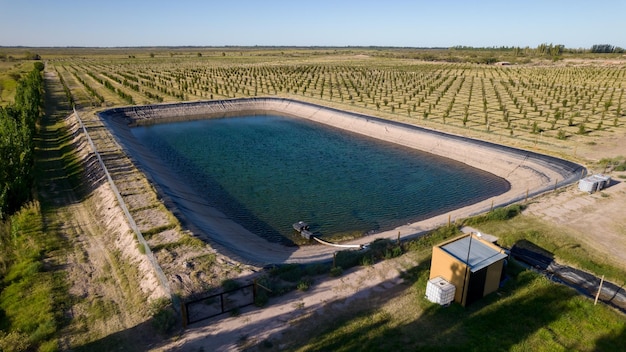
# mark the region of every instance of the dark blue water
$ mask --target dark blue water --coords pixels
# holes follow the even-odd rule
[[[181,181],[190,185],[198,194],[205,195],[208,203],[256,234],[277,242],[293,236],[292,224],[300,220],[308,222],[312,228],[324,235],[357,234],[390,229],[488,198],[506,191],[509,186],[505,180],[480,170],[426,153],[345,132],[304,120],[275,116],[248,116],[163,124],[133,128],[132,133],[166,165],[177,172]]]

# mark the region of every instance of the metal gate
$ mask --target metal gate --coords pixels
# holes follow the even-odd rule
[[[185,326],[191,324],[217,316],[228,312],[232,312],[255,303],[256,295],[256,283],[248,285],[191,301],[185,302],[183,306],[183,321]]]

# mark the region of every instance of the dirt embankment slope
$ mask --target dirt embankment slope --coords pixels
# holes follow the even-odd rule
[[[62,346],[69,349],[133,327],[147,320],[150,316],[145,303],[164,296],[164,292],[157,282],[146,259],[140,252],[101,170],[97,164],[93,153],[90,149],[65,99],[63,88],[55,73],[47,71],[45,75],[46,93],[46,113],[40,124],[41,145],[38,152],[40,165],[44,173],[40,178],[39,197],[45,206],[44,219],[52,231],[58,231],[66,238],[68,245],[66,249],[63,269],[67,275],[68,289],[72,299],[67,314],[69,323],[63,332]],[[76,159],[73,163],[68,157],[73,149]]]

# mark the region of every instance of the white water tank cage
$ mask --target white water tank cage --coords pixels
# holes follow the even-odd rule
[[[429,280],[427,284],[426,291],[426,296],[429,301],[442,305],[448,305],[454,300],[455,294],[456,289],[454,285],[442,278],[443,277],[438,276]]]
[[[578,186],[579,190],[584,191],[589,193],[593,193],[601,190],[609,186],[611,181],[611,177],[606,175],[598,174],[597,175],[593,175],[580,180]]]

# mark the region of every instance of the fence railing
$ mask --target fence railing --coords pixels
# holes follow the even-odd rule
[[[160,284],[164,290],[171,298],[173,303],[173,307],[177,310],[180,305],[177,296],[173,295],[167,279],[156,259],[147,242],[138,227],[127,207],[101,156],[96,147],[83,122],[75,108],[73,108],[74,114],[84,134],[102,169],[117,200],[127,219],[129,225],[135,234],[140,245],[144,247],[146,256],[151,264]]]

